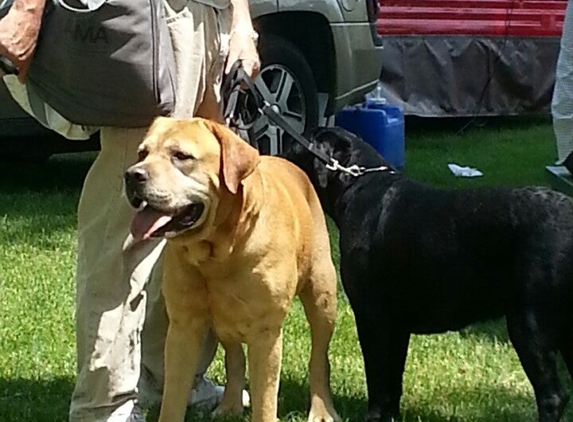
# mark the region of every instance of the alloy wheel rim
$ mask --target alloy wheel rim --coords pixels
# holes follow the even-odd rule
[[[260,91],[270,100],[271,107],[283,117],[293,128],[302,133],[306,124],[306,115],[307,109],[303,93],[301,84],[296,78],[286,67],[279,64],[274,64],[264,68],[255,80],[255,84]],[[263,115],[257,119],[253,127],[255,138],[260,145],[268,144],[270,149],[271,154],[282,153],[282,139],[284,131],[273,122]]]

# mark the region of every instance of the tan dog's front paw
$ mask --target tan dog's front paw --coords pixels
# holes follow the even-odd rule
[[[322,402],[316,401],[311,407],[310,414],[309,412],[308,422],[340,422],[341,420],[335,409],[331,406],[327,406]]]
[[[226,396],[224,395],[220,403],[217,407],[212,413],[212,417],[223,416],[234,416],[241,415],[246,407],[250,407],[250,395],[246,390],[242,390],[241,395],[241,401],[235,400],[230,394]]]
[[[212,413],[212,417],[225,416],[237,416],[242,415],[244,408],[242,404],[235,401],[233,402],[229,399],[226,403],[223,399],[217,407]]]

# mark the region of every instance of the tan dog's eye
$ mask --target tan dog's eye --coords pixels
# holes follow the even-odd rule
[[[147,156],[148,155],[148,151],[144,149],[138,151],[138,159],[139,161],[143,161]]]
[[[192,155],[185,153],[181,151],[176,151],[173,153],[173,157],[178,160],[180,161],[184,161],[191,160],[194,158]]]

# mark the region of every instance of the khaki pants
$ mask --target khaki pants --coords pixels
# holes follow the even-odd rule
[[[167,320],[159,287],[160,271],[157,267],[165,241],[153,240],[125,246],[133,213],[123,193],[123,176],[126,169],[137,160],[136,151],[146,132],[146,128],[137,129],[103,128],[101,132],[101,151],[87,175],[80,200],[78,214],[77,303],[76,313],[77,335],[77,381],[70,408],[70,422],[124,421],[133,408],[138,396],[138,384],[142,369],[146,387],[157,389],[151,394],[159,395],[163,381],[163,351]],[[178,87],[177,106],[173,116],[183,118],[195,115],[220,119],[220,99],[218,94],[227,50],[232,14],[230,7],[220,10],[192,0],[168,0],[167,15],[176,55]],[[212,339],[206,341],[205,356],[201,371],[205,371],[215,353],[216,341]]]
[[[556,78],[552,102],[553,129],[555,134],[558,157],[557,164],[561,164],[564,159],[573,151],[573,9],[572,0],[569,0],[567,6],[563,27],[560,50],[556,70]]]

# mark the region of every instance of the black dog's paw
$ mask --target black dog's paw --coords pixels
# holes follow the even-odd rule
[[[399,409],[395,409],[383,411],[376,409],[378,410],[369,410],[367,414],[365,422],[397,422],[401,420],[400,415]]]

